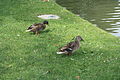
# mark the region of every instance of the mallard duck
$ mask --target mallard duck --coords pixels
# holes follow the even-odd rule
[[[32,32],[36,34],[39,34],[39,31],[41,31],[45,29],[46,27],[47,24],[48,26],[48,21],[43,21],[43,23],[40,23],[34,24],[29,27],[28,28],[26,31],[27,32]]]
[[[79,49],[80,45],[80,41],[84,41],[80,36],[76,36],[75,41],[73,41],[64,46],[59,49],[59,53],[58,51],[57,54],[65,54],[70,55],[75,51],[78,49]]]

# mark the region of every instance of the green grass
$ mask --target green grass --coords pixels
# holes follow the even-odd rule
[[[120,39],[94,26],[90,23],[76,16],[58,5],[53,1],[47,2],[43,2],[39,0],[0,0],[0,80],[79,80],[75,78],[77,77],[75,76],[80,76],[80,80],[120,80]],[[61,18],[58,20],[48,20],[50,24],[50,26],[48,27],[37,36],[30,33],[26,33],[25,31],[27,27],[34,23],[38,23],[43,21],[43,20],[36,17],[36,16],[40,14],[55,14],[60,16]],[[79,35],[81,35],[85,41],[86,42],[81,42],[81,48],[75,52],[76,53],[70,56],[61,55],[57,55],[56,52],[58,49],[60,47],[71,41],[73,37]]]

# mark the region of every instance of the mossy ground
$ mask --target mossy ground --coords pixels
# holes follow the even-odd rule
[[[104,31],[94,26],[90,23],[76,16],[58,5],[53,1],[47,2],[43,2],[40,0],[0,0],[0,55],[0,80],[79,80],[75,77],[80,75],[80,80],[120,80],[120,39],[111,35]],[[34,23],[38,23],[43,21],[45,21],[36,17],[40,14],[55,14],[61,17],[60,19],[56,20],[48,20],[50,24],[49,28],[48,26],[44,31],[42,31],[40,35],[34,35],[31,33],[27,33],[24,31],[28,28],[27,27]],[[80,35],[83,37],[84,41],[85,42],[81,42],[81,48],[75,52],[76,53],[70,56],[61,55],[57,55],[56,52],[58,49],[60,47],[71,41],[73,37],[78,36],[76,35]]]

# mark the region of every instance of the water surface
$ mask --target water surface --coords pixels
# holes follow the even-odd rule
[[[99,27],[104,30],[107,31],[113,35],[120,37],[120,0],[56,0],[57,3],[66,8],[75,14],[85,19]]]

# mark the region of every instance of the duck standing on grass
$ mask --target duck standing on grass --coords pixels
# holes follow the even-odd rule
[[[28,28],[26,31],[27,32],[32,32],[36,34],[39,34],[39,31],[41,31],[45,29],[46,27],[47,24],[48,26],[48,21],[43,21],[45,22],[41,23],[34,24],[29,27]]]
[[[80,36],[76,36],[75,41],[71,42],[64,46],[60,48],[59,52],[56,53],[59,54],[65,54],[70,55],[75,51],[78,49],[79,49],[80,45],[80,41],[84,41]]]

